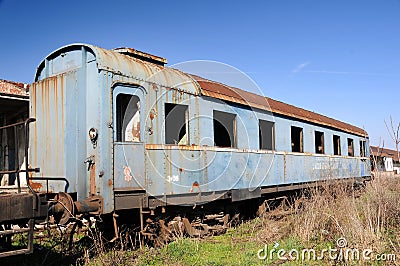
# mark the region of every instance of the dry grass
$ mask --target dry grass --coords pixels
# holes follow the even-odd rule
[[[289,206],[296,215],[287,215],[277,219],[275,213],[287,209],[281,207],[263,216],[263,228],[258,235],[258,240],[265,242],[277,241],[286,237],[293,237],[300,240],[303,244],[308,246],[326,242],[334,243],[340,237],[344,237],[347,241],[349,247],[363,249],[371,249],[377,252],[390,252],[399,254],[400,248],[400,178],[383,178],[377,177],[368,183],[363,191],[358,191],[342,185],[323,185],[318,188],[310,189],[308,194]]]
[[[275,260],[271,261],[259,260],[256,255],[258,250],[266,244],[270,246],[274,243],[279,243],[285,250],[308,248],[324,248],[335,243],[338,238],[343,237],[347,240],[349,248],[366,249],[372,249],[374,253],[384,253],[399,254],[400,248],[400,178],[383,178],[377,177],[367,184],[363,190],[355,190],[342,184],[323,184],[317,188],[310,188],[300,199],[292,200],[284,198],[280,201],[272,201],[265,205],[258,218],[243,224],[221,236],[204,239],[189,239],[183,238],[158,249],[147,248],[125,252],[118,249],[106,252],[101,241],[95,242],[95,252],[99,255],[92,259],[87,256],[85,262],[89,265],[177,265],[207,265],[211,264],[222,265],[260,264],[271,263],[279,264],[288,262],[288,265],[298,265],[299,261],[292,262]],[[339,263],[336,261],[325,260],[321,261],[306,261],[311,265],[322,265]],[[388,264],[383,262],[371,265],[392,265],[399,262],[389,260]],[[276,204],[280,206],[272,208],[271,204]],[[360,261],[353,261],[354,266]]]

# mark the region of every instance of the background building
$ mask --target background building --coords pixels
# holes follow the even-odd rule
[[[400,161],[399,159],[398,152],[394,150],[377,147],[375,146],[371,146],[371,163],[372,169],[373,171],[384,172],[395,172],[396,174],[400,174]]]

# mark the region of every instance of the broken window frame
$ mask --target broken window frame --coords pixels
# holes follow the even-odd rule
[[[360,157],[366,157],[367,152],[366,151],[366,141],[362,139],[360,141]]]
[[[222,111],[214,110],[213,111],[213,130],[214,134],[213,138],[214,142],[214,146],[218,147],[237,148],[237,118],[236,114]],[[221,142],[220,143],[220,138],[216,138],[217,132],[217,127],[221,127],[222,126],[225,131],[224,133],[229,136],[229,139],[230,145],[225,145],[225,143]],[[229,127],[226,126],[220,121],[225,119],[222,118],[228,118],[229,122],[231,121],[231,125],[229,125]],[[229,133],[230,129],[232,133],[232,134]],[[227,116],[225,117],[218,117],[220,116]],[[218,140],[218,144],[217,142],[216,140]]]
[[[332,139],[333,143],[333,154],[336,155],[341,156],[341,137],[338,135],[333,135]]]
[[[324,132],[315,130],[314,133],[314,138],[315,153],[318,154],[325,154],[325,149],[324,136]],[[321,149],[318,148],[321,147]]]
[[[172,103],[165,103],[164,106],[165,110],[164,115],[165,120],[164,129],[164,140],[166,145],[183,145],[181,146],[189,145],[189,106],[187,105]],[[174,112],[180,111],[177,109],[184,109],[184,127],[175,125],[171,125],[168,121],[170,119],[176,122],[175,117],[166,118],[170,115],[174,115]],[[179,140],[170,137],[175,135],[178,135]],[[181,132],[183,127],[185,131],[181,138]],[[174,133],[172,132],[178,128],[179,132],[175,131]]]
[[[303,153],[304,151],[304,136],[303,129],[302,127],[292,126],[291,127],[291,150],[292,152]],[[296,140],[296,143],[294,143],[294,140]],[[298,149],[295,147],[298,146]],[[298,145],[295,144],[298,143]],[[294,135],[295,134],[297,135]],[[297,139],[294,139],[295,138]]]
[[[347,138],[347,142],[348,154],[349,157],[354,157],[354,140],[351,138]]]
[[[124,142],[133,143],[142,142],[141,131],[140,126],[141,118],[140,111],[141,107],[140,105],[141,101],[140,96],[124,92],[122,92],[117,94],[115,99],[116,109],[116,142]],[[128,108],[137,108],[136,112],[133,113],[131,118],[126,122],[126,116]],[[129,127],[132,127],[131,132],[129,132]]]
[[[275,150],[275,122],[259,119],[259,149],[262,150]],[[267,127],[268,131],[266,133],[265,130]],[[268,139],[267,140],[267,141],[264,140]]]

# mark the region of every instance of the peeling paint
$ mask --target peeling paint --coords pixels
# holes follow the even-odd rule
[[[124,166],[124,171],[123,169],[124,175],[125,182],[126,181],[128,182],[132,180],[131,170],[130,167],[126,166]]]

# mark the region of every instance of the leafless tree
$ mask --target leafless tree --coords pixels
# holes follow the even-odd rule
[[[384,120],[386,127],[390,136],[394,142],[396,147],[397,154],[397,158],[398,160],[400,159],[399,152],[400,134],[400,121],[398,124],[396,129],[396,127],[393,122],[392,116],[390,116],[390,128],[386,120]]]
[[[373,172],[374,172],[374,176],[377,176],[379,171],[378,169],[380,164],[379,159],[382,155],[384,144],[384,139],[383,141],[381,137],[379,140],[379,145],[377,146],[375,151],[373,151],[372,146],[369,146],[371,158],[372,160],[372,165],[374,169]]]

